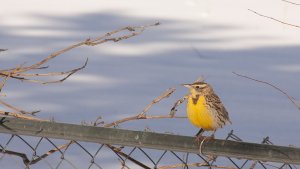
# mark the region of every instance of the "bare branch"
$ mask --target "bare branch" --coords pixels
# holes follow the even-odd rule
[[[262,81],[263,80],[258,80],[248,76],[239,74],[235,72],[231,72],[234,74],[241,77],[245,78],[261,83],[265,84],[272,87],[273,88],[285,95],[290,101],[294,106],[296,106],[297,109],[300,110],[300,106],[296,103],[294,98],[289,95],[284,91],[276,86],[268,82]]]
[[[53,72],[42,74],[31,74],[13,73],[9,73],[9,75],[7,75],[7,72],[0,72],[0,76],[5,76],[5,82],[7,81],[7,78],[12,78],[26,82],[38,83],[42,84],[57,83],[61,83],[71,76],[72,75],[77,72],[85,68],[88,62],[88,58],[87,58],[83,66],[64,72]],[[24,77],[37,77],[39,76],[66,76],[61,79],[54,81],[44,81],[33,79],[29,79]],[[5,83],[3,82],[3,87]]]
[[[177,89],[174,88],[170,88],[168,89],[156,98],[140,113],[138,115],[132,116],[118,120],[108,124],[104,125],[104,127],[111,127],[119,125],[121,123],[122,123],[135,120],[146,119],[154,119],[171,118],[185,118],[187,117],[182,117],[169,115],[151,116],[147,116],[146,113],[153,105],[161,101],[162,99],[167,98]]]
[[[257,15],[259,15],[259,16],[267,18],[273,20],[282,24],[294,27],[299,28],[300,28],[300,26],[288,23],[282,21],[274,18],[272,17],[267,16],[259,13],[253,10],[249,9],[247,9]]]
[[[172,118],[187,118],[184,116],[172,116],[168,115],[154,116],[145,116],[147,115],[142,116],[136,115],[137,116],[133,116],[121,119],[108,124],[104,125],[104,127],[110,127],[117,126],[122,123],[130,121],[145,119],[157,119]]]
[[[64,72],[55,72],[43,74],[35,73],[37,74],[30,74],[24,73],[33,70],[42,69],[46,69],[49,67],[47,66],[43,66],[44,64],[60,55],[73,49],[82,46],[95,46],[109,41],[116,42],[136,36],[142,33],[146,28],[159,25],[159,23],[143,26],[129,26],[118,29],[105,34],[105,35],[98,37],[94,39],[90,39],[90,38],[86,40],[70,46],[52,54],[48,56],[42,60],[29,66],[25,66],[23,65],[19,67],[10,69],[2,70],[0,70],[0,77],[3,77],[7,79],[9,78],[13,78],[18,80],[36,83],[46,84],[51,83],[57,83],[62,82],[72,75],[73,74],[82,69],[86,66],[87,62],[86,60],[85,64],[82,67],[68,71]],[[47,81],[47,82],[39,80],[25,78],[28,77],[51,76],[57,76],[59,75],[65,75],[65,77],[59,80],[55,81]],[[119,33],[123,33],[123,31],[126,35],[118,36],[115,34]],[[6,81],[5,79],[2,84],[0,89],[2,89]],[[124,31],[128,31],[128,33],[127,33]]]
[[[15,111],[23,114],[27,114],[34,115],[39,112],[41,111],[38,111],[28,112],[15,107],[1,100],[0,99],[0,104],[1,104]]]
[[[0,117],[3,116],[8,116],[12,117],[25,119],[30,120],[46,121],[49,121],[47,120],[46,120],[38,118],[25,115],[19,113],[13,112],[4,111],[0,110]]]

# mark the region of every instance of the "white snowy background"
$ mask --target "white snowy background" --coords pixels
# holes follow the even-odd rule
[[[162,25],[148,29],[140,35],[117,43],[108,43],[94,47],[81,47],[64,54],[49,63],[51,70],[68,70],[82,65],[87,57],[89,58],[88,66],[61,84],[44,85],[23,83],[11,79],[3,91],[8,96],[3,100],[26,110],[42,110],[38,117],[49,119],[53,117],[56,121],[80,124],[82,120],[91,121],[100,115],[107,122],[138,114],[157,96],[170,87],[176,87],[177,91],[169,98],[154,106],[148,114],[167,114],[174,102],[188,92],[179,84],[191,82],[203,75],[213,87],[222,100],[229,113],[233,123],[215,133],[217,138],[224,138],[231,129],[245,141],[258,142],[268,135],[275,144],[299,146],[300,138],[300,111],[292,105],[286,97],[271,87],[235,76],[232,71],[267,81],[284,90],[296,99],[300,99],[299,79],[300,67],[300,29],[284,25],[259,16],[249,11],[250,9],[289,23],[299,24],[300,7],[278,0],[246,0],[242,1],[226,0],[221,1],[213,0],[154,0],[150,1],[132,0],[123,1],[117,0],[104,1],[94,0],[85,1],[73,0],[50,1],[30,0],[25,1],[3,0],[0,7],[0,47],[9,50],[0,54],[1,68],[9,68],[25,62],[29,64],[36,62],[58,50],[91,37],[99,36],[109,31],[125,26],[150,24],[159,21]],[[185,119],[165,119],[130,122],[119,127],[128,129],[141,130],[147,127],[156,132],[169,132],[192,137],[198,130]],[[185,115],[185,107],[183,104],[178,111],[178,115]]]

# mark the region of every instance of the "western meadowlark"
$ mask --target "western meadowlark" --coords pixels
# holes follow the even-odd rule
[[[226,124],[231,122],[229,118],[228,113],[222,103],[220,99],[214,92],[212,87],[207,83],[198,81],[191,84],[184,84],[182,85],[188,88],[190,92],[187,96],[188,101],[187,104],[187,114],[188,118],[192,124],[201,129],[199,131],[196,135],[196,140],[201,140],[203,131],[213,131],[212,137],[214,137],[214,134],[217,129],[222,128]]]

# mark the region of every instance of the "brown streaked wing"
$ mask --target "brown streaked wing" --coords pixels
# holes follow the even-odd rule
[[[206,97],[205,98],[207,103],[211,103],[209,104],[211,105],[213,109],[217,110],[218,113],[219,111],[218,117],[219,117],[221,121],[226,121],[224,122],[228,121],[230,123],[232,122],[230,121],[228,113],[226,109],[222,103],[219,97],[213,92],[209,93],[211,94],[206,95]]]

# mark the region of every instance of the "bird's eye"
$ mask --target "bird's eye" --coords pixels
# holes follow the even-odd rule
[[[196,90],[197,89],[201,88],[199,86],[195,86]]]

